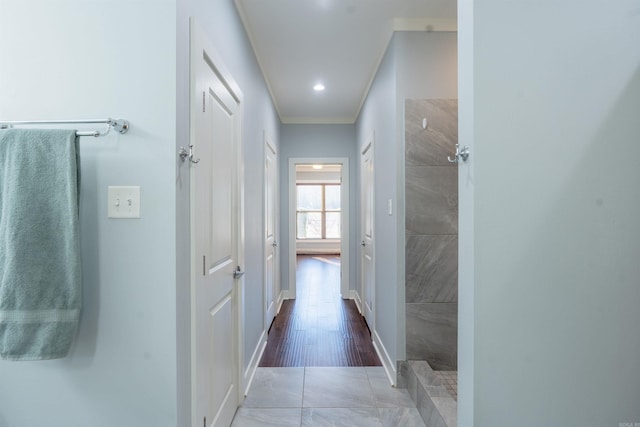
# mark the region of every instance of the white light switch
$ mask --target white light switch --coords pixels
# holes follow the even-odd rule
[[[108,186],[108,218],[140,218],[140,186]]]

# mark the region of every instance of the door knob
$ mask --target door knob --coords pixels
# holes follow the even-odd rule
[[[366,246],[366,244],[364,240],[361,242],[361,246],[364,247]]]
[[[272,244],[273,247],[277,247],[278,245],[278,244],[275,240]]]
[[[238,279],[244,275],[245,273],[245,272],[241,270],[240,266],[237,266],[237,269],[234,271],[233,276],[234,279]]]

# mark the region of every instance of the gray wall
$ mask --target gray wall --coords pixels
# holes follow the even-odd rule
[[[281,281],[282,289],[289,290],[289,223],[290,219],[289,194],[289,158],[312,157],[345,157],[349,159],[349,193],[351,201],[349,221],[350,225],[350,254],[349,279],[350,289],[354,289],[357,285],[356,278],[356,265],[358,236],[357,205],[359,192],[356,165],[358,160],[356,146],[355,125],[305,124],[282,124],[280,130],[280,203]]]
[[[405,186],[406,208],[406,299],[407,360],[427,360],[432,368],[438,370],[455,370],[457,366],[458,238],[458,176],[457,166],[446,159],[455,152],[455,145],[458,141],[458,100],[407,100],[405,102]],[[425,117],[429,123],[425,130],[422,123]]]
[[[640,309],[640,221],[639,167],[640,103],[640,17],[637,6],[625,0],[598,0],[590,2],[530,3],[489,0],[481,2],[461,2],[460,9],[474,12],[461,18],[461,68],[474,73],[461,72],[460,112],[461,143],[471,146],[471,165],[461,168],[460,201],[475,207],[470,218],[460,209],[461,239],[475,247],[475,255],[466,251],[460,261],[460,295],[473,292],[473,311],[460,311],[461,341],[468,347],[460,353],[460,378],[470,373],[474,376],[459,383],[460,424],[483,426],[612,426],[640,422],[640,372],[638,368]]]

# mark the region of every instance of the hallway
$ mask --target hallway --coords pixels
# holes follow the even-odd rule
[[[297,256],[297,299],[284,301],[282,307],[269,331],[267,345],[259,366],[264,367],[334,366],[382,366],[372,344],[370,333],[353,300],[343,300],[340,296],[340,259],[337,255]]]
[[[233,427],[273,426],[284,427],[305,426],[394,427],[398,426],[421,427],[425,425],[407,390],[392,388],[372,344],[369,331],[354,302],[340,298],[340,257],[328,255],[297,256],[297,299],[285,301],[271,328],[266,349],[247,396],[234,418]]]

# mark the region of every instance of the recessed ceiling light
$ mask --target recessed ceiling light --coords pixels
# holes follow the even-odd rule
[[[312,168],[316,170],[320,170],[323,169],[323,165],[319,164],[316,164],[312,165]]]
[[[312,88],[316,91],[319,92],[320,92],[325,90],[325,86],[323,84],[319,83]]]

